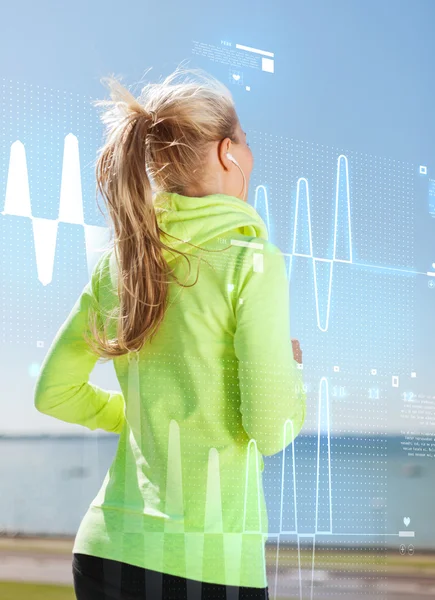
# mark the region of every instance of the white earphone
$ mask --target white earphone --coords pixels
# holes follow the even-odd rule
[[[237,161],[233,156],[231,153],[227,152],[226,154],[229,160],[233,162],[238,166],[239,166],[238,162]]]
[[[244,183],[243,190],[243,199],[245,199],[245,198],[246,179],[244,173],[236,159],[233,156],[230,152],[227,152],[226,155],[230,161],[232,161],[238,167],[242,174]]]

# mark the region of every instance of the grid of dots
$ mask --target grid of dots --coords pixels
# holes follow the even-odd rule
[[[306,176],[310,183],[314,256],[331,256],[331,238],[337,155],[344,151],[350,163],[351,211],[355,261],[386,266],[413,268],[414,257],[409,239],[413,239],[413,166],[404,162],[302,142],[253,131],[253,141],[257,146],[259,185],[267,181],[269,209],[273,208],[270,230],[274,241],[287,252],[291,238],[295,185],[299,176]],[[389,407],[385,393],[376,404],[368,404],[366,374],[374,361],[386,382],[393,364],[397,374],[403,373],[410,361],[409,350],[413,348],[412,303],[412,280],[374,272],[352,274],[346,265],[334,271],[334,283],[339,291],[330,318],[341,323],[341,330],[336,326],[326,345],[318,344],[317,364],[322,371],[330,364],[331,352],[338,351],[343,336],[356,321],[370,323],[370,328],[360,329],[347,366],[347,377],[353,382],[346,387],[347,397],[352,399],[352,413],[341,411],[336,405],[344,400],[331,394],[329,398],[334,424],[350,434],[341,452],[354,455],[359,464],[344,468],[338,455],[334,455],[332,469],[335,495],[365,491],[368,500],[373,493],[385,493],[385,447],[369,448],[367,444],[369,434],[382,432],[386,425]],[[2,152],[2,181],[7,182],[8,151],[15,138],[25,143],[34,216],[56,218],[64,136],[71,130],[78,132],[82,158],[95,157],[96,119],[90,105],[81,96],[42,87],[19,85],[3,80],[1,96],[3,109]],[[37,294],[29,293],[30,266],[17,254],[29,249],[29,229],[12,218],[2,220],[2,239],[13,240],[4,254],[10,270],[2,273],[10,288],[3,287],[3,307],[18,307],[8,326],[3,328],[3,342],[26,343],[36,322],[39,330],[33,332],[35,338],[44,337],[51,323],[56,322],[71,298],[62,296],[71,284],[71,274],[77,272],[80,265],[69,263],[70,269],[61,285],[44,297],[45,306],[41,307]],[[70,248],[82,245],[77,227],[61,224],[57,257],[58,263],[66,266],[71,259]],[[311,448],[304,448],[308,462],[298,470],[299,494],[312,494],[317,446],[313,442]],[[365,528],[382,530],[384,514],[377,513],[369,520],[355,513],[352,527],[346,517],[346,528],[361,532]],[[86,159],[82,165],[84,174],[83,189],[87,211],[94,205],[93,171],[89,170],[90,161]],[[308,306],[312,292],[312,274],[308,267],[305,272],[301,269],[299,290],[305,290],[307,295],[298,301]],[[316,321],[312,314],[299,311],[301,331],[310,331]],[[33,301],[25,311],[18,300],[25,290]],[[376,358],[368,360],[367,347],[377,348]],[[360,510],[352,502],[354,495],[349,495],[349,511]],[[340,515],[334,515],[334,525],[340,530]],[[327,498],[324,486],[320,492],[323,506]],[[368,286],[377,292],[375,296],[366,296]],[[225,269],[225,261],[216,261],[216,266]],[[389,306],[396,306],[397,310],[384,310]],[[9,322],[4,313],[2,322]],[[374,341],[373,332],[380,336]],[[320,482],[325,483],[322,471]],[[304,473],[311,474],[304,481]],[[371,319],[377,313],[377,322]],[[342,381],[342,372],[336,381]],[[362,435],[355,440],[354,433]]]
[[[318,443],[314,437],[298,438],[296,463],[298,503],[304,506],[303,516],[298,525],[300,531],[313,532],[316,520],[318,530],[353,533],[385,533],[387,503],[374,509],[373,502],[387,499],[386,433],[389,419],[398,416],[397,405],[398,393],[391,385],[391,375],[406,376],[413,361],[415,327],[412,318],[415,298],[414,279],[395,272],[372,268],[377,266],[414,269],[414,229],[415,166],[406,162],[307,142],[269,133],[251,131],[249,137],[256,162],[250,189],[252,199],[258,186],[266,186],[258,194],[256,208],[269,227],[270,239],[286,253],[292,253],[297,183],[300,177],[308,179],[313,256],[332,259],[338,158],[342,154],[347,157],[349,169],[350,212],[353,262],[368,265],[365,269],[337,262],[333,266],[328,331],[320,333],[318,320],[324,326],[326,322],[330,268],[325,262],[317,266],[318,315],[316,309],[312,260],[292,258],[290,296],[292,337],[301,338],[305,364],[304,378],[309,400],[309,414],[305,425],[312,431],[318,430],[319,403],[322,409],[319,472],[317,477]],[[341,232],[347,231],[347,210],[343,168],[340,180],[340,206],[338,216],[337,257],[349,258],[349,248],[339,245]],[[302,240],[303,252],[309,253],[306,201],[306,188],[302,186],[299,201],[298,228],[298,245]],[[329,424],[331,435],[329,460],[325,408],[329,409]],[[285,519],[292,530],[294,505],[290,503]],[[341,512],[334,511],[336,497],[340,499]],[[327,377],[328,386],[320,386],[321,377]],[[374,366],[378,369],[375,377],[369,373]],[[335,431],[343,434],[340,439],[332,437]],[[276,513],[270,518],[275,524],[279,519]],[[365,545],[368,538],[361,538],[361,543]]]

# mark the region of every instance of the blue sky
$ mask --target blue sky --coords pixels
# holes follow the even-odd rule
[[[101,77],[113,73],[129,84],[137,83],[152,66],[151,80],[169,74],[182,60],[189,59],[192,66],[201,66],[223,79],[227,78],[227,66],[200,59],[192,54],[193,39],[219,46],[222,39],[272,51],[275,56],[275,74],[244,71],[245,80],[253,84],[250,94],[241,88],[232,88],[248,139],[253,131],[287,136],[296,140],[411,163],[435,166],[435,74],[433,64],[435,53],[435,3],[431,0],[328,0],[286,0],[269,2],[224,0],[211,4],[199,0],[188,2],[131,2],[126,6],[111,1],[90,3],[80,0],[74,3],[24,2],[3,7],[0,41],[0,63],[5,114],[18,114],[6,102],[8,86],[16,91],[20,86],[46,88],[59,99],[56,109],[56,127],[61,126],[59,115],[65,93],[78,96],[81,103],[106,96],[106,89],[100,82]],[[5,420],[1,431],[77,431],[76,427],[57,422],[34,412],[31,397],[33,368],[32,349],[23,350],[24,338],[17,336],[10,347],[7,328],[2,328],[8,350],[2,358],[13,361],[7,369],[6,392],[3,396]],[[100,366],[92,380],[111,389],[117,384],[110,366]],[[67,299],[63,298],[59,314],[66,316],[79,289],[75,287]],[[9,150],[2,158],[2,197],[5,193]],[[90,206],[93,198],[87,197],[86,210],[96,225],[97,211]],[[7,125],[11,144],[14,140],[15,122],[11,116]],[[16,129],[25,144],[25,127],[17,122]],[[27,122],[28,129],[38,118],[35,112]],[[30,170],[29,175],[36,187],[37,172]],[[421,237],[421,252],[430,238]],[[15,244],[13,228],[5,230]],[[45,141],[48,145],[52,130],[47,129]],[[429,321],[431,301],[426,303]],[[51,116],[48,108],[44,118]],[[3,244],[11,242],[4,236]],[[17,395],[17,380],[21,387]]]

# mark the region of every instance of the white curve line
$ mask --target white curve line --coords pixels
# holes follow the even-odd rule
[[[255,470],[256,478],[257,500],[257,505],[259,521],[260,533],[263,530],[262,525],[261,503],[260,498],[260,487],[259,483],[260,479],[259,471],[258,458],[258,452],[256,440],[253,438],[251,438],[248,443],[246,457],[246,468],[245,483],[244,504],[243,527],[243,532],[253,532],[250,530],[246,530],[246,508],[248,493],[248,485],[249,463],[250,454],[252,445],[254,446],[256,466]]]
[[[270,223],[269,210],[269,206],[268,195],[266,187],[263,185],[259,185],[255,188],[254,199],[254,207],[257,211],[257,204],[258,192],[261,187],[264,193],[266,212],[266,222],[268,233],[270,230]]]
[[[291,278],[292,264],[294,255],[307,257],[312,259],[313,273],[313,279],[315,295],[317,327],[323,332],[328,331],[331,304],[332,290],[333,268],[334,262],[344,262],[353,264],[350,200],[349,173],[348,162],[347,156],[340,154],[337,160],[336,182],[335,199],[335,207],[333,241],[333,259],[318,259],[313,256],[313,245],[311,221],[310,187],[307,178],[303,177],[299,178],[297,182],[296,201],[293,236],[293,246],[289,269],[289,281]],[[342,159],[344,160],[346,189],[347,223],[349,250],[350,259],[336,259],[339,208],[340,188],[342,165]],[[308,227],[309,254],[296,254],[297,235],[299,223],[299,205],[301,193],[301,183],[305,183]],[[322,326],[320,319],[319,296],[317,282],[316,260],[320,260],[325,262],[329,262],[329,278],[326,313],[325,326]]]
[[[327,466],[328,472],[329,515],[329,531],[322,531],[323,534],[332,534],[332,502],[331,479],[331,465],[330,442],[330,431],[329,408],[329,392],[328,379],[325,377],[321,377],[319,388],[318,413],[318,431],[317,454],[316,488],[315,524],[315,534],[319,533],[318,530],[318,510],[319,504],[318,500],[319,492],[319,481],[320,459],[320,440],[322,403],[323,396],[322,391],[325,386],[325,397],[327,421],[328,458]]]

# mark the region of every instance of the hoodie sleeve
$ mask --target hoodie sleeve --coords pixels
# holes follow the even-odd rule
[[[114,391],[107,391],[88,381],[90,375],[98,359],[90,350],[83,337],[84,330],[87,326],[90,306],[98,307],[99,289],[99,282],[101,267],[107,254],[105,252],[97,263],[90,280],[84,288],[68,316],[58,331],[43,361],[34,390],[34,405],[38,411],[69,423],[79,424],[91,430],[102,429],[109,432],[120,433],[124,424],[124,398],[122,393]]]
[[[237,323],[234,339],[235,353],[239,362],[238,368],[241,401],[240,408],[243,426],[249,437],[255,439],[259,451],[264,455],[272,455],[282,450],[295,439],[304,424],[306,413],[306,393],[303,387],[302,373],[294,358],[290,334],[289,287],[284,257],[278,247],[260,238],[251,240],[259,244],[260,250],[249,250],[246,254],[247,260],[242,268],[239,295],[236,308]],[[284,427],[286,420],[290,420],[294,428],[288,423],[284,440]]]

